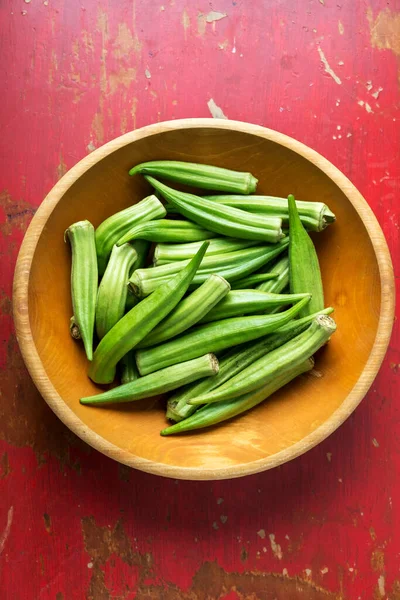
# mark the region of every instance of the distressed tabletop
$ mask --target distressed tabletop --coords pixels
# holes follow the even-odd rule
[[[398,273],[399,261],[399,166],[400,6],[397,0],[278,0],[220,0],[216,2],[179,0],[4,0],[0,4],[1,107],[0,312],[1,326],[0,373],[0,596],[3,600],[218,599],[252,598],[261,600],[400,599],[400,445],[399,432],[400,338],[396,329],[384,364],[366,399],[342,427],[326,441],[302,457],[275,470],[240,480],[213,482],[188,482],[163,479],[120,466],[86,446],[59,422],[36,391],[23,364],[14,335],[11,311],[12,276],[18,249],[32,215],[54,183],[83,156],[119,134],[153,122],[195,115],[251,121],[293,136],[326,156],[353,181],[372,207],[385,232]]]

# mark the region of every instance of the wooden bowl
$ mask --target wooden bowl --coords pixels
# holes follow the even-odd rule
[[[331,434],[354,410],[368,390],[380,367],[390,338],[394,312],[394,282],[390,255],[381,229],[366,201],[343,174],[315,151],[284,135],[262,127],[240,122],[208,119],[188,119],[151,125],[117,138],[83,159],[58,182],[40,206],[25,236],[17,262],[14,285],[14,315],[18,340],[28,369],[38,389],[57,416],[76,434],[96,449],[124,464],[152,473],[175,478],[212,480],[237,477],[270,469],[304,453]],[[87,364],[82,346],[69,337],[69,320],[72,313],[70,290],[70,251],[63,239],[64,230],[75,221],[88,218],[96,228],[107,216],[143,198],[150,190],[141,177],[129,178],[128,169],[137,163],[155,159],[167,159],[209,163],[227,168],[251,171],[259,180],[258,193],[285,196],[293,192],[297,198],[326,202],[336,214],[338,220],[324,232],[314,236],[322,269],[327,305],[333,305],[338,329],[328,345],[319,353],[314,373],[302,377],[247,414],[214,428],[179,436],[163,438],[158,433],[165,426],[164,407],[158,398],[113,408],[96,408],[80,405],[79,398],[95,393],[98,387],[87,378]]]

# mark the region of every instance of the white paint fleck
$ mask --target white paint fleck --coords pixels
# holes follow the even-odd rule
[[[338,62],[338,64],[339,66],[343,66],[344,64],[344,60],[343,62],[342,60]]]
[[[260,529],[257,533],[258,536],[262,539],[264,539],[266,536],[265,530],[264,529]]]
[[[89,562],[87,565],[87,567],[88,569],[92,569],[93,567],[93,562]]]
[[[233,54],[237,53],[236,52],[236,40],[234,36],[232,51]]]
[[[87,146],[88,153],[89,152],[95,151],[96,147],[93,142],[92,139]]]
[[[348,132],[346,136],[348,138],[352,137],[352,133],[350,132]]]
[[[216,21],[218,21],[228,16],[226,13],[224,13],[217,11],[210,11],[206,16],[206,22],[208,23],[212,23]]]
[[[341,21],[339,19],[338,24],[338,28],[340,35],[343,35],[344,33],[344,27]]]
[[[378,89],[370,95],[372,95],[373,98],[377,100],[380,94],[383,90],[383,88],[382,87],[378,87]]]
[[[325,69],[325,72],[329,74],[334,80],[338,85],[341,85],[342,83],[341,79],[337,76],[330,66],[321,47],[319,45],[318,47],[318,52]]]
[[[224,499],[220,497],[220,498],[217,499],[217,504],[219,505],[223,503],[224,501]]]
[[[372,113],[374,112],[371,107],[369,103],[365,102],[365,108],[368,113]]]
[[[44,0],[43,4],[46,6],[50,5],[49,4],[49,0]]]
[[[351,574],[354,570],[354,568],[350,567],[349,566],[349,570],[348,568],[349,572],[351,572]]]
[[[28,4],[32,1],[30,0],[24,0],[25,2],[26,3]]]
[[[151,77],[151,73],[149,69],[147,67],[145,70],[145,77],[148,79],[152,78]]]
[[[282,573],[283,576],[288,576],[288,572],[287,568],[283,568]]]
[[[363,107],[364,105],[364,101],[360,100],[356,103],[360,106]]]
[[[336,140],[338,138],[336,137],[338,136],[334,135],[332,136],[333,140]]]
[[[372,440],[372,444],[376,447],[378,448],[379,446],[379,444],[377,440],[375,439],[377,438],[373,438]]]
[[[264,546],[262,549],[265,554],[267,552],[267,548]]]
[[[339,106],[341,101],[342,100],[338,99],[336,101],[336,106]]]
[[[372,88],[373,87],[372,82],[373,81],[369,80],[367,81],[365,86],[368,91],[370,91]]]
[[[165,7],[163,5],[161,6],[160,7],[160,11],[165,11]]]
[[[359,513],[361,514],[359,515],[364,516],[364,513],[362,512]]]
[[[337,125],[337,130],[340,131],[341,129],[341,125]]]
[[[338,482],[341,483],[343,482],[342,478],[338,478]]]
[[[228,118],[224,113],[221,108],[217,105],[213,99],[211,98],[207,103],[207,105],[213,118],[219,118],[226,119]]]
[[[307,568],[307,569],[304,570],[305,573],[307,577],[311,577],[312,573],[312,570]]]
[[[326,567],[325,567],[320,570],[320,571],[322,575],[326,574],[326,572],[327,574],[329,569]]]
[[[290,538],[288,534],[286,534],[285,537],[285,539],[290,540]]]
[[[282,553],[281,546],[275,542],[275,536],[272,532],[270,535],[269,533],[270,544],[271,542],[271,548],[275,556],[280,560],[281,560],[283,556]]]
[[[228,518],[229,517],[225,515],[221,515],[220,518],[221,523],[224,524],[227,522]]]
[[[384,575],[380,575],[380,576],[378,579],[378,589],[381,597],[383,598],[385,595],[385,577]]]
[[[220,529],[219,528],[218,525],[216,521],[214,521],[212,525],[212,527],[216,530]]]
[[[8,511],[7,516],[7,520],[5,528],[3,532],[0,536],[0,556],[4,548],[6,542],[9,536],[12,522],[13,518],[13,514],[14,510],[12,505]]]
[[[24,10],[22,12],[21,10],[21,15],[24,16],[28,13],[26,12],[28,11]]]

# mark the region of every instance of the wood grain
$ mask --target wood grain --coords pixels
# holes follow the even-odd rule
[[[346,177],[316,152],[283,134],[245,123],[207,119],[187,119],[148,126],[118,138],[95,151],[70,170],[51,191],[34,217],[23,242],[17,263],[14,286],[14,312],[17,336],[25,361],[38,389],[53,410],[70,429],[95,448],[124,464],[160,475],[186,479],[218,479],[242,476],[275,467],[305,452],[333,432],[355,408],[368,390],[382,362],[391,333],[394,307],[394,282],[390,257],[383,234],[370,208]],[[86,377],[87,364],[81,347],[68,336],[69,316],[72,310],[69,290],[70,262],[68,247],[63,242],[63,231],[76,220],[89,219],[96,227],[107,216],[140,199],[149,191],[141,177],[129,178],[126,171],[136,163],[163,158],[207,162],[228,168],[250,170],[259,180],[258,192],[284,196],[293,191],[297,197],[326,202],[337,215],[337,223],[316,239],[324,282],[327,305],[334,305],[338,331],[318,359],[317,367],[323,376],[316,379],[310,376],[292,384],[246,415],[214,429],[172,438],[161,438],[158,432],[165,426],[162,403],[154,399],[118,409],[81,406],[78,399],[100,389]]]

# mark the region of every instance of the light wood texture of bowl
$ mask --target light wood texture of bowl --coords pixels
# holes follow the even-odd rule
[[[381,229],[366,201],[343,174],[315,151],[280,133],[247,123],[208,119],[187,119],[151,125],[117,138],[83,159],[56,184],[39,208],[25,236],[17,262],[14,284],[14,315],[18,339],[25,362],[37,387],[50,407],[71,430],[93,447],[120,462],[144,471],[173,478],[210,480],[238,477],[275,467],[307,451],[331,434],[354,410],[368,390],[380,367],[390,338],[394,312],[394,282],[390,255]],[[333,305],[338,329],[330,342],[318,355],[314,373],[303,376],[245,415],[214,428],[184,435],[162,438],[158,433],[165,425],[163,403],[157,398],[112,408],[97,408],[80,405],[79,398],[95,393],[99,388],[87,378],[87,364],[82,346],[69,336],[69,321],[72,311],[70,292],[70,251],[63,239],[64,230],[75,221],[88,218],[96,228],[107,216],[143,198],[150,191],[142,177],[129,178],[128,169],[137,163],[157,159],[185,160],[252,172],[259,180],[257,193],[284,196],[294,192],[296,198],[326,202],[338,217],[336,223],[314,237],[321,265],[327,305]]]

